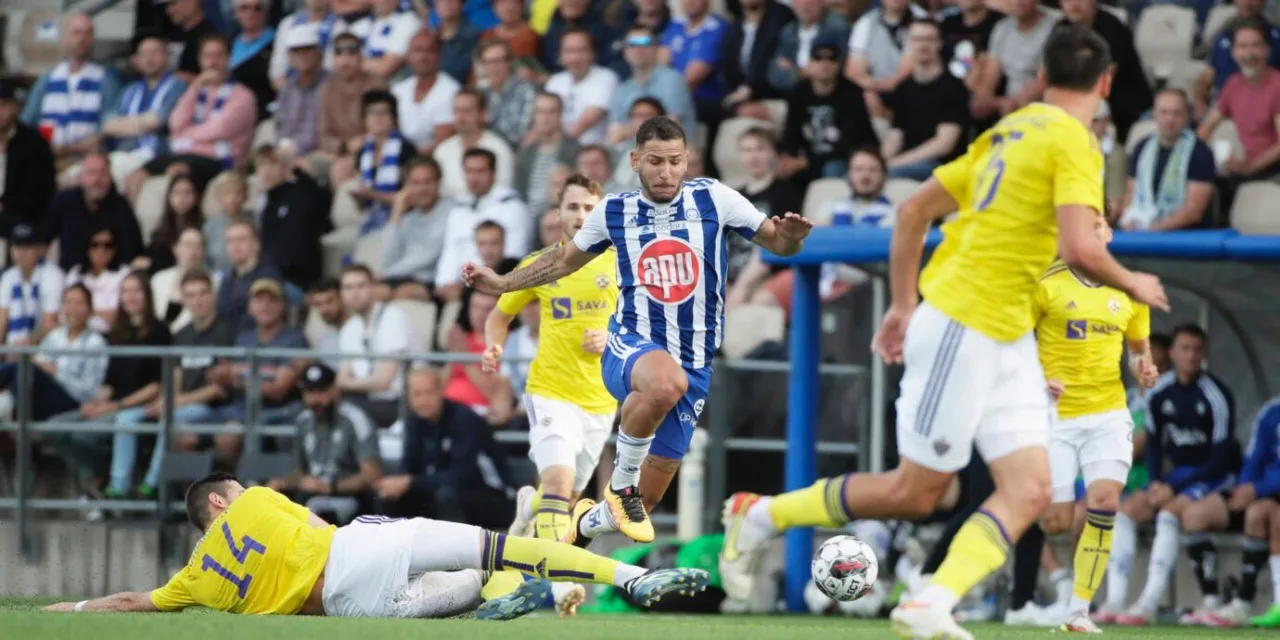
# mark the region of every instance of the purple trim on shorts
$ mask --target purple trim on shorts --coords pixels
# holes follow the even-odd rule
[[[1003,524],[990,512],[984,509],[979,509],[977,513],[984,515],[994,523],[1000,532],[1007,544],[1013,545],[1014,541],[1009,536]]]

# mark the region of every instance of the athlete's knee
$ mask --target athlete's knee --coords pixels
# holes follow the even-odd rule
[[[1043,513],[1040,518],[1039,523],[1045,534],[1049,536],[1058,535],[1070,531],[1074,523],[1075,510],[1074,504],[1068,503],[1050,505]]]
[[[1246,508],[1244,516],[1244,534],[1254,537],[1265,537],[1267,532],[1275,517],[1276,503],[1269,500],[1259,500],[1252,503]]]
[[[1118,482],[1100,481],[1092,483],[1087,489],[1085,501],[1087,508],[1098,511],[1115,512],[1119,509],[1121,496],[1123,488]]]

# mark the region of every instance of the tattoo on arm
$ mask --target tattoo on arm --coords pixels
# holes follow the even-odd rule
[[[526,289],[550,283],[559,279],[573,272],[574,268],[565,262],[566,247],[561,245],[548,250],[531,263],[508,274],[506,278],[507,282],[506,290],[510,291]]]

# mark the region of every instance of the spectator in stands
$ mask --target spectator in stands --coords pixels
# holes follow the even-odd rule
[[[606,192],[616,192],[611,184],[613,174],[612,159],[608,149],[598,144],[584,146],[579,149],[575,163],[576,171],[605,186]]]
[[[1180,229],[1198,226],[1204,222],[1213,198],[1216,172],[1212,151],[1188,127],[1190,120],[1190,105],[1186,94],[1178,89],[1167,88],[1156,94],[1154,114],[1158,129],[1156,133],[1139,142],[1134,148],[1130,161],[1124,199],[1112,210],[1120,212],[1119,226],[1126,230],[1143,229],[1157,231]]]
[[[412,161],[406,168],[404,185],[397,196],[387,225],[382,231],[380,272],[391,298],[430,301],[430,291],[443,248],[444,233],[452,203],[440,194],[441,166],[428,156]]]
[[[343,33],[333,37],[333,70],[320,90],[317,130],[319,150],[314,157],[322,163],[329,163],[330,184],[334,187],[355,176],[353,155],[363,144],[365,129],[362,97],[370,91],[385,88],[383,81],[362,69],[361,42],[354,34]]]
[[[741,187],[741,193],[761,212],[768,216],[781,216],[788,212],[800,212],[803,197],[791,181],[778,179],[777,173],[778,157],[778,145],[776,136],[768,129],[758,127],[747,130],[739,140],[738,149],[747,177],[747,183]],[[755,246],[748,240],[739,236],[732,236],[728,239],[729,249],[728,283],[733,281],[755,252]]]
[[[289,164],[287,158],[275,148],[265,144],[255,152],[255,176],[264,195],[258,211],[258,225],[262,242],[261,256],[263,261],[272,265],[279,271],[285,281],[301,289],[308,287],[321,276],[322,264],[321,235],[330,229],[327,195],[305,170]]]
[[[501,274],[509,272],[517,266],[520,258],[507,256],[505,250],[505,240],[506,236],[504,228],[496,222],[487,220],[478,224],[475,228],[474,235],[479,261],[486,266]]]
[[[980,75],[981,81],[974,83],[972,109],[975,118],[985,119],[1007,114],[1039,98],[1044,89],[1037,77],[1043,47],[1057,22],[1056,18],[1034,0],[1013,0],[1010,5],[1011,11],[995,25],[991,33],[988,52]]]
[[[127,200],[116,191],[110,174],[109,161],[105,155],[94,153],[84,158],[78,180],[80,186],[59,191],[44,219],[46,233],[44,237],[59,240],[59,266],[67,271],[84,258],[89,247],[89,239],[100,229],[109,229],[112,233],[116,258],[126,264],[142,253],[143,245],[139,224]]]
[[[185,305],[185,296],[182,285],[188,274],[197,273],[205,273],[205,238],[199,228],[188,227],[181,231],[173,249],[176,264],[155,273],[150,280],[155,315],[170,327],[170,331],[176,335],[191,322],[192,313]]]
[[[282,89],[295,69],[287,43],[293,41],[295,30],[309,31],[315,33],[321,60],[321,69],[332,69],[334,62],[334,51],[330,46],[334,41],[335,37],[348,29],[347,23],[333,11],[329,0],[303,0],[301,8],[281,21],[276,29],[276,36],[270,61],[270,76],[272,84],[278,89]]]
[[[290,28],[282,38],[287,38],[286,45],[290,62],[289,76],[279,86],[279,94],[275,115],[276,133],[281,145],[287,147],[291,155],[305,157],[317,150],[322,92],[329,75],[321,66],[323,53],[320,47],[320,31],[308,24],[300,27]]]
[[[252,219],[252,214],[245,208],[248,201],[248,183],[244,174],[238,171],[230,171],[221,173],[208,187],[214,191],[217,207],[211,211],[205,211],[205,220],[202,230],[205,240],[205,254],[212,270],[217,274],[233,266],[226,250],[226,233],[231,223],[241,219]]]
[[[851,197],[827,203],[829,214],[823,216],[833,225],[892,227],[895,221],[895,205],[883,192],[888,172],[887,162],[872,148],[860,148],[850,155],[848,177]]]
[[[207,374],[217,361],[213,356],[185,354],[175,361],[169,360],[175,372],[172,414],[175,425],[196,424],[223,424],[243,420],[230,410],[228,389]],[[175,334],[172,342],[174,346],[200,348],[233,346],[236,328],[217,314],[212,280],[206,272],[198,270],[186,274],[181,284],[183,300],[192,317],[191,323]],[[112,498],[123,498],[133,494],[133,476],[137,450],[138,433],[118,432],[113,435],[111,472],[106,495]],[[164,414],[164,397],[159,393],[152,401],[115,414],[115,425],[131,427],[146,422],[159,422]],[[163,431],[159,436],[142,483],[137,488],[137,496],[144,498],[154,497],[158,482],[161,455],[166,446]],[[199,439],[210,439],[184,433],[175,438],[175,446],[180,449],[194,450]]]
[[[343,398],[336,382],[337,375],[331,367],[316,363],[307,367],[301,378],[305,408],[296,418],[297,435],[294,439],[295,471],[289,477],[270,480],[268,487],[287,492],[313,512],[328,516],[328,521],[344,525],[360,513],[371,510],[374,487],[382,478],[383,472],[375,427],[363,410]]]
[[[483,148],[468,150],[463,162],[469,195],[460,199],[450,211],[445,231],[443,251],[436,270],[435,294],[446,301],[459,300],[461,287],[461,269],[465,262],[478,259],[473,233],[477,225],[486,220],[492,220],[502,225],[506,234],[506,255],[523,256],[530,249],[533,238],[532,217],[524,203],[513,189],[495,185],[494,155]]]
[[[466,183],[462,166],[464,153],[473,149],[485,149],[494,155],[497,165],[496,184],[502,187],[510,187],[514,184],[515,160],[510,147],[499,135],[485,128],[489,106],[484,94],[476,89],[467,88],[458,91],[454,99],[454,121],[455,133],[437,146],[433,155],[443,170],[442,191],[445,197],[456,198],[466,195]]]
[[[56,265],[46,264],[44,260],[47,244],[34,227],[25,223],[14,226],[8,237],[11,266],[0,274],[0,326],[3,330],[3,344],[14,346],[39,344],[44,336],[58,324],[59,303],[62,297],[64,274]]]
[[[24,223],[39,229],[47,228],[44,219],[56,188],[56,179],[53,153],[48,142],[36,129],[21,122],[19,118],[22,100],[18,86],[11,81],[0,79],[0,234],[8,235],[15,224]]]
[[[243,165],[248,158],[258,110],[254,95],[250,89],[234,81],[229,74],[229,44],[219,36],[210,36],[202,39],[200,46],[201,73],[193,79],[171,115],[169,122],[171,156],[158,158],[147,163],[143,169],[155,176],[177,166],[174,171],[188,170],[200,185],[206,185],[221,171]]]
[[[488,107],[486,125],[501,137],[511,149],[518,149],[531,127],[538,89],[528,80],[512,73],[512,54],[509,45],[504,40],[491,40],[480,47],[478,59],[485,80],[484,93]]]
[[[200,0],[156,0],[164,5],[166,16],[176,29],[169,34],[171,51],[176,50],[180,51],[177,60],[176,72],[179,78],[188,83],[192,82],[202,70],[199,58],[202,40],[208,36],[222,36],[217,28],[208,21]]]
[[[1152,108],[1153,100],[1152,92],[1134,44],[1134,34],[1118,17],[1107,11],[1099,11],[1098,0],[1063,0],[1061,4],[1065,19],[1058,24],[1073,23],[1089,27],[1105,40],[1109,47],[1114,66],[1112,88],[1107,100],[1119,140],[1126,140],[1130,127]]]
[[[397,101],[391,93],[384,90],[376,90],[366,93],[363,99],[367,134],[355,157],[360,183],[348,193],[363,209],[365,216],[360,225],[360,236],[377,231],[385,224],[392,203],[402,181],[401,168],[414,154],[414,147],[400,132],[398,122]]]
[[[849,38],[848,47],[849,56],[845,63],[844,76],[863,90],[863,95],[869,112],[876,117],[886,117],[888,113],[880,101],[880,94],[893,91],[911,72],[910,64],[903,64],[904,53],[907,49],[907,28],[914,20],[928,19],[928,14],[908,0],[886,0],[880,7],[871,9],[855,23]]]
[[[511,331],[503,349],[504,357],[500,371],[510,381],[517,403],[516,414],[525,414],[527,420],[527,408],[524,403],[530,366],[533,359],[536,355],[539,343],[540,329],[540,305],[527,305],[517,315],[520,326]],[[556,233],[561,233],[558,227]]]
[[[1162,375],[1146,396],[1150,411],[1146,454],[1147,468],[1152,480],[1146,491],[1124,499],[1117,521],[1111,561],[1113,567],[1131,567],[1136,549],[1136,524],[1155,518],[1155,537],[1152,542],[1147,581],[1137,601],[1115,619],[1122,624],[1146,624],[1152,621],[1184,544],[1205,600],[1202,607],[1182,619],[1199,625],[1217,606],[1216,550],[1210,537],[1199,534],[1183,536],[1184,526],[1194,532],[1192,517],[1205,500],[1216,500],[1219,492],[1230,487],[1240,466],[1240,447],[1234,436],[1234,403],[1231,392],[1219,379],[1203,369],[1207,334],[1196,325],[1182,325],[1174,330],[1170,355],[1175,368]],[[1120,594],[1127,592],[1127,578],[1108,585],[1120,587]],[[1166,455],[1172,464],[1165,466]]]
[[[114,70],[92,61],[91,57],[94,44],[94,26],[91,18],[83,14],[71,14],[63,23],[66,58],[51,70],[40,76],[28,97],[21,120],[28,125],[50,131],[49,139],[60,169],[67,168],[85,154],[96,150],[101,142],[101,126],[109,109],[118,102],[121,88],[120,81]]]
[[[332,7],[334,12],[349,25],[353,25],[357,22],[367,17],[371,14],[371,0],[331,0]]]
[[[969,125],[969,95],[962,81],[946,71],[940,58],[941,33],[937,22],[922,20],[911,24],[908,28],[910,75],[900,81],[894,90],[883,97],[883,102],[892,112],[892,128],[881,143],[881,154],[887,160],[890,178],[908,178],[919,181],[927,180],[935,168],[961,154],[964,150],[963,137]]]
[[[515,400],[510,382],[502,376],[483,373],[479,362],[451,364],[449,376],[444,387],[444,398],[465,406],[488,420],[489,424],[499,428],[505,427],[511,418]],[[455,326],[449,328],[445,347],[450,353],[480,355],[484,350],[484,322],[496,306],[497,297],[468,288],[463,296],[463,309]]]
[[[488,49],[487,45],[496,42],[505,43],[508,57],[518,59],[523,67],[528,67],[531,62],[535,64],[538,53],[538,35],[524,19],[524,3],[519,0],[494,0],[493,7],[499,23],[481,35],[480,41],[482,57]],[[487,67],[482,67],[487,78],[489,78]]]
[[[480,526],[498,527],[511,502],[506,489],[513,483],[503,452],[494,439],[491,428],[473,411],[444,397],[442,375],[435,368],[419,368],[412,371],[409,380],[409,412],[402,422],[404,436],[402,466],[403,473],[382,478],[377,484],[378,494],[389,514],[402,517],[425,516],[470,523]]]
[[[616,24],[642,26],[654,33],[661,35],[672,20],[672,9],[665,0],[634,0],[630,2],[621,3],[621,6],[614,5],[617,9]]]
[[[361,355],[366,357],[344,359],[338,370],[337,382],[347,400],[362,408],[381,427],[390,426],[399,416],[400,399],[402,395],[404,362],[386,357],[412,353],[421,344],[407,314],[399,307],[375,301],[373,294],[374,279],[371,271],[365,265],[355,264],[344,268],[341,280],[341,297],[348,317],[339,333],[339,350],[345,354]]]
[[[741,0],[741,12],[730,24],[724,38],[725,50],[739,54],[724,66],[726,88],[729,92],[724,101],[724,107],[738,116],[768,120],[768,111],[759,101],[782,96],[768,82],[769,67],[778,49],[783,28],[795,23],[796,16],[789,7],[776,0]]]
[[[614,160],[614,172],[609,184],[615,193],[623,191],[638,189],[640,185],[639,179],[630,162],[630,153],[634,146],[634,136],[640,125],[648,119],[665,113],[665,106],[656,99],[642,97],[633,102],[629,109],[628,118],[623,127],[626,135],[622,137],[613,145],[611,150]]]
[[[1229,78],[1241,70],[1233,54],[1234,24],[1252,21],[1260,21],[1265,28],[1266,38],[1270,48],[1269,66],[1280,69],[1280,29],[1273,24],[1262,15],[1264,0],[1234,0],[1231,4],[1236,8],[1236,14],[1233,23],[1215,34],[1203,34],[1214,36],[1206,57],[1208,65],[1197,79],[1194,88],[1194,120],[1202,120],[1207,113],[1214,97],[1220,92]]]
[[[555,74],[565,69],[569,64],[563,60],[563,37],[571,31],[582,31],[589,34],[589,45],[594,51],[593,60],[608,68],[616,52],[611,49],[616,31],[603,20],[598,8],[589,0],[560,0],[540,44],[540,62],[546,73]]]
[[[659,59],[663,65],[670,66],[683,75],[686,85],[691,91],[699,122],[707,123],[709,127],[719,122],[722,116],[722,102],[726,93],[722,76],[723,41],[729,29],[729,23],[722,17],[710,12],[709,0],[681,0],[685,17],[673,19],[661,34],[662,54]]]
[[[178,175],[170,180],[165,200],[165,207],[158,225],[153,231],[146,251],[132,260],[130,264],[132,270],[151,273],[171,267],[175,262],[173,248],[181,231],[187,228],[203,228],[204,220],[200,207],[201,195],[192,179],[186,175]]]
[[[409,51],[411,41],[422,28],[422,22],[414,12],[400,12],[399,0],[370,0],[372,14],[352,24],[351,31],[363,40],[364,70],[385,82],[392,78],[400,69]]]
[[[438,18],[438,24],[435,28],[439,38],[440,60],[440,69],[460,84],[466,84],[471,73],[471,67],[481,33],[476,27],[469,23],[463,13],[463,0],[434,0],[434,16]]]
[[[439,45],[435,35],[427,30],[414,36],[409,48],[408,63],[413,75],[395,84],[392,89],[404,127],[404,134],[421,155],[432,155],[436,146],[453,133],[453,119],[454,99],[461,87],[449,74],[441,74],[439,68]]]
[[[308,314],[315,314],[320,322],[308,324],[308,338],[314,349],[326,354],[334,354],[340,352],[339,337],[340,331],[348,316],[342,302],[340,284],[336,278],[327,277],[314,284],[307,292],[306,302]],[[341,368],[342,359],[327,355],[321,360],[333,368]],[[311,330],[314,325],[315,331]]]
[[[814,40],[810,58],[811,77],[797,85],[790,98],[783,138],[783,153],[778,172],[781,177],[796,180],[799,188],[820,177],[843,176],[848,156],[855,147],[879,143],[859,87],[840,75],[839,45],[831,40]]]
[[[839,45],[839,58],[844,58],[851,28],[847,20],[837,12],[827,9],[822,0],[793,0],[792,6],[797,20],[783,27],[775,54],[769,64],[767,75],[768,82],[774,90],[786,94],[794,89],[798,83],[811,77],[810,55],[813,42],[817,39],[833,41]]]
[[[944,10],[939,21],[942,34],[942,58],[948,70],[957,78],[963,80],[971,91],[980,84],[983,63],[981,59],[987,55],[991,35],[995,26],[1005,15],[988,8],[984,0],[957,0],[953,9]]]
[[[1270,52],[1267,40],[1267,27],[1259,21],[1246,21],[1235,25],[1232,54],[1241,70],[1226,81],[1221,91],[1218,101],[1201,123],[1198,130],[1200,138],[1209,139],[1217,125],[1225,118],[1234,122],[1244,149],[1244,157],[1230,157],[1219,168],[1222,175],[1237,182],[1270,177],[1280,171],[1280,132],[1277,128],[1277,119],[1280,115],[1280,72],[1267,65]]]
[[[583,144],[595,144],[604,142],[609,124],[607,118],[610,99],[618,84],[617,74],[610,69],[596,64],[591,32],[581,28],[571,28],[564,31],[560,39],[560,59],[565,69],[554,74],[546,81],[545,90],[560,96],[564,106],[562,125],[567,136]]]
[[[553,207],[545,210],[539,218],[538,227],[538,247],[547,247],[556,244],[561,237],[562,231],[558,208]]]
[[[496,26],[499,21],[492,5],[492,0],[466,0],[462,4],[461,14],[468,24],[472,25],[479,33]],[[442,24],[438,11],[427,4],[427,26],[434,30],[438,30]],[[402,0],[402,5],[411,4],[414,0]]]
[[[677,119],[688,132],[696,131],[697,118],[691,94],[682,75],[667,64],[659,62],[659,42],[655,33],[643,26],[631,26],[625,35],[623,53],[631,75],[614,90],[609,107],[609,125],[607,141],[612,146],[635,134],[628,125],[628,111],[639,98],[648,97],[658,100],[673,118]]]
[[[241,219],[233,222],[228,226],[225,237],[228,256],[232,264],[231,268],[219,274],[217,307],[219,315],[231,322],[238,331],[252,326],[252,320],[247,314],[251,286],[260,279],[281,279],[281,274],[275,266],[261,259],[261,246],[259,233],[250,221]]]
[[[565,135],[562,126],[563,100],[556,94],[541,91],[536,97],[532,125],[516,158],[515,187],[530,209],[536,211],[544,210],[550,201],[552,193],[547,190],[550,174],[556,165],[571,165],[575,160],[579,143]]]
[[[232,0],[238,29],[237,35],[233,38],[229,66],[233,79],[253,92],[257,107],[257,121],[271,117],[269,106],[275,101],[276,89],[270,78],[270,62],[274,40],[276,36],[274,28],[268,25],[267,0]]]
[[[116,321],[116,316],[119,306],[119,298],[124,281],[130,273],[128,265],[119,259],[119,253],[113,232],[109,229],[101,229],[90,236],[87,247],[81,257],[67,273],[65,281],[67,285],[80,283],[87,287],[93,294],[95,316],[90,325],[97,331],[107,333]]]
[[[186,83],[168,70],[169,55],[166,42],[158,35],[144,35],[138,39],[132,60],[133,66],[142,77],[125,87],[118,102],[108,106],[102,133],[110,140],[113,150],[110,156],[113,177],[118,185],[135,201],[145,175],[137,170],[155,157],[168,154],[168,122],[177,102],[187,88]],[[131,184],[126,184],[126,179],[132,174],[136,175]]]

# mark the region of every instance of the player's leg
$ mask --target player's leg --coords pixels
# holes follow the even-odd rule
[[[1191,496],[1191,501],[1181,513],[1182,539],[1193,573],[1202,593],[1202,606],[1180,618],[1179,623],[1189,625],[1203,625],[1211,623],[1212,613],[1222,606],[1219,590],[1217,550],[1212,534],[1226,529],[1229,523],[1229,512],[1225,501],[1220,493],[1213,492],[1198,496]]]
[[[474,611],[481,603],[481,592],[484,581],[481,572],[473,570],[450,572],[427,572],[411,580],[396,596],[390,607],[391,618],[449,618]]]
[[[1266,524],[1267,539],[1270,553],[1268,563],[1273,589],[1273,603],[1263,615],[1251,618],[1250,622],[1252,626],[1267,628],[1280,628],[1280,507],[1273,506],[1269,510],[1269,518]],[[1274,498],[1268,498],[1263,500],[1274,502]]]
[[[1208,622],[1215,626],[1245,626],[1249,624],[1252,604],[1257,592],[1258,573],[1266,567],[1269,554],[1268,543],[1268,530],[1272,514],[1278,505],[1272,500],[1264,498],[1250,504],[1242,514],[1231,514],[1232,522],[1239,522],[1238,518],[1243,515],[1242,567],[1238,591],[1232,601],[1212,613]]]
[[[539,473],[539,487],[537,493],[527,506],[533,511],[535,536],[542,539],[559,540],[567,533],[570,523],[569,517],[576,465],[576,454],[581,445],[581,429],[579,413],[573,405],[528,393],[526,400],[530,421],[530,453]]]
[[[1154,620],[1159,603],[1167,588],[1169,580],[1181,552],[1181,514],[1192,501],[1186,495],[1180,495],[1160,507],[1155,517],[1156,531],[1151,547],[1147,579],[1137,601],[1115,620],[1119,624],[1130,626],[1140,626],[1149,624]]]

